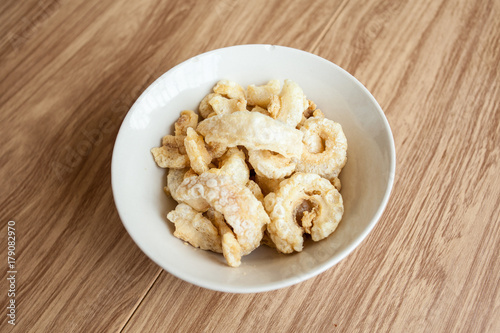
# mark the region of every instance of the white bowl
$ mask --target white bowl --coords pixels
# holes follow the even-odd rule
[[[219,291],[245,293],[266,291],[285,287],[308,279],[333,266],[357,247],[377,223],[388,201],[395,174],[395,149],[391,130],[382,110],[368,90],[352,76],[336,65],[318,56],[291,48],[268,45],[242,45],[215,50],[194,57],[174,67],[151,84],[137,100],[123,121],[115,143],[112,160],[112,188],[118,212],[125,227],[135,242],[147,256],[168,272],[195,285]],[[200,101],[220,79],[230,79],[245,87],[249,84],[263,84],[272,79],[291,79],[300,85],[308,98],[315,102],[327,117],[341,124],[348,140],[348,161],[341,175],[345,213],[337,230],[326,239],[319,242],[307,242],[302,252],[289,255],[280,254],[263,245],[243,259],[240,268],[228,268],[222,255],[193,248],[173,236],[173,226],[166,218],[166,213],[175,208],[175,202],[164,194],[165,170],[157,167],[150,152],[151,148],[159,145],[163,135],[173,133],[173,124],[183,109],[196,110]]]

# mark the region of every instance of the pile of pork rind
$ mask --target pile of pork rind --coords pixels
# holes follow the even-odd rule
[[[161,146],[151,150],[155,161],[159,167],[168,169],[166,192],[179,203],[174,210],[169,212],[167,217],[175,226],[174,236],[198,248],[221,253],[232,268],[240,265],[242,256],[247,255],[262,244],[270,246],[282,253],[302,251],[306,234],[314,241],[322,240],[335,231],[342,217],[344,210],[338,177],[347,160],[347,141],[340,124],[326,118],[313,102],[307,99],[302,89],[293,81],[285,80],[282,88],[279,80],[272,80],[261,86],[249,85],[245,91],[238,83],[222,79],[213,87],[213,92],[204,97],[199,105],[198,114],[189,110],[182,111],[175,125],[175,134],[163,137]]]

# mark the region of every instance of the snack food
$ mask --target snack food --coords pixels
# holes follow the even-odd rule
[[[300,158],[302,154],[303,145],[302,141],[303,137],[303,132],[280,121],[267,116],[259,112],[251,112],[246,110],[230,113],[226,113],[210,117],[199,123],[197,128],[197,132],[204,136],[206,142],[210,144],[215,143],[228,147],[243,146],[248,149],[254,149],[258,150],[265,149],[279,153],[288,158],[294,157]]]
[[[248,150],[249,162],[255,170],[256,174],[272,179],[277,179],[286,177],[290,175],[294,172],[296,167],[296,163],[289,158],[287,158],[282,155],[274,153],[268,150]]]
[[[186,178],[177,189],[176,194],[180,201],[204,199],[210,207],[223,214],[227,224],[231,226],[241,248],[242,255],[248,254],[259,246],[266,226],[269,222],[269,218],[261,202],[255,197],[250,189],[243,185],[236,183],[232,176],[207,172],[198,176]]]
[[[267,229],[278,250],[283,253],[289,253],[303,250],[304,233],[310,234],[314,242],[325,238],[335,230],[342,217],[344,209],[341,195],[333,185],[326,179],[315,173],[294,173],[289,179],[282,180],[276,192],[272,192],[265,197],[265,207],[271,219]],[[300,224],[295,220],[301,220]]]
[[[214,86],[213,91],[204,97],[199,104],[199,115],[189,110],[183,110],[175,124],[175,135],[165,135],[162,140],[162,146],[150,149],[159,168],[168,168],[167,183],[163,190],[179,203],[175,209],[166,215],[175,226],[174,236],[196,247],[223,254],[229,266],[236,267],[241,264],[242,256],[249,254],[263,243],[282,253],[301,252],[304,246],[304,234],[315,242],[325,238],[335,231],[342,217],[344,209],[338,177],[347,160],[347,141],[340,124],[326,118],[313,101],[307,99],[299,84],[286,79],[282,88],[279,80],[272,80],[261,86],[250,85],[246,90],[236,83],[228,80],[221,80]]]
[[[296,171],[317,174],[327,179],[332,180],[339,175],[347,160],[347,140],[343,132],[340,124],[326,118],[318,117],[311,117],[304,122],[300,129],[304,134],[303,142],[305,146],[301,158],[296,160],[297,162]]]

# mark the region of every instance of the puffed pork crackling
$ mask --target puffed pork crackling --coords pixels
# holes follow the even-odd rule
[[[334,232],[342,218],[344,210],[339,175],[347,160],[347,141],[340,124],[326,118],[313,102],[308,100],[298,84],[286,79],[282,87],[279,80],[272,80],[261,86],[249,85],[245,91],[238,83],[222,79],[200,102],[197,114],[190,110],[183,110],[175,124],[174,135],[167,135],[162,138],[162,146],[150,149],[158,166],[167,170],[167,183],[163,190],[179,204],[166,216],[175,226],[174,236],[198,248],[223,254],[229,266],[240,267],[242,256],[249,254],[262,244],[272,247],[281,253],[299,252],[303,250],[305,237],[310,237],[314,241],[320,241]]]

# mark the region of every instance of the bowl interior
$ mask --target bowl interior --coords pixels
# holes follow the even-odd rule
[[[173,68],[158,79],[140,96],[123,121],[115,145],[112,162],[112,184],[115,201],[119,214],[128,232],[140,248],[162,268],[184,280],[209,289],[232,292],[259,292],[287,286],[301,281],[320,273],[338,262],[355,248],[366,236],[378,220],[387,202],[393,182],[395,165],[394,143],[386,118],[375,100],[359,82],[339,67],[315,55],[290,48],[266,45],[246,45],[215,50],[192,58]],[[307,242],[303,252],[290,255],[279,254],[275,250],[262,246],[242,259],[242,265],[237,269],[228,267],[221,255],[192,248],[173,236],[173,226],[165,217],[167,212],[175,208],[175,202],[164,194],[165,171],[156,166],[150,152],[151,147],[159,146],[162,136],[173,133],[173,124],[183,109],[196,110],[200,101],[220,79],[230,79],[245,87],[249,84],[263,84],[272,79],[292,79],[300,85],[308,98],[315,102],[327,117],[341,124],[348,140],[348,161],[341,174],[342,190],[345,208],[344,216],[337,230],[328,238],[320,242]]]

